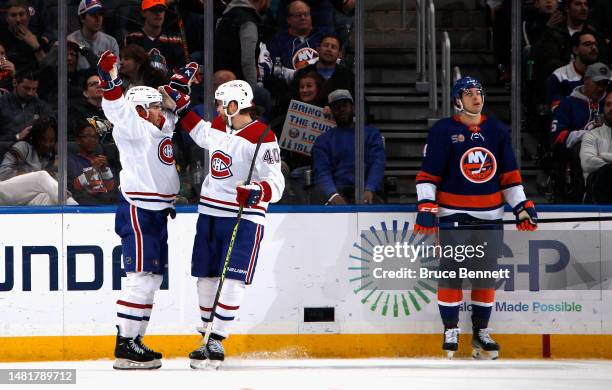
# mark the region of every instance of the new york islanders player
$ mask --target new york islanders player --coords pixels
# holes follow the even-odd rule
[[[98,70],[104,91],[102,105],[105,115],[114,124],[113,137],[119,150],[122,169],[120,173],[121,191],[115,222],[115,231],[121,238],[124,269],[127,275],[122,293],[117,303],[118,331],[115,350],[116,360],[113,367],[117,369],[153,369],[161,367],[161,354],[150,349],[142,342],[152,310],[155,292],[160,288],[168,260],[167,233],[167,216],[174,213],[174,202],[179,190],[179,180],[173,156],[172,134],[177,117],[172,113],[162,113],[162,95],[156,89],[140,86],[129,89],[124,97],[120,87],[121,83],[117,70],[117,57],[108,50],[99,57]]]
[[[197,286],[201,318],[205,326],[211,319],[211,312],[220,276],[239,208],[244,205],[244,210],[228,265],[225,279],[213,322],[211,335],[207,343],[190,353],[191,367],[196,369],[218,364],[224,360],[224,350],[221,342],[229,335],[231,323],[237,314],[243,298],[246,286],[252,283],[264,230],[264,223],[268,205],[281,199],[285,183],[281,170],[279,145],[273,132],[269,130],[261,141],[261,146],[256,157],[251,183],[245,183],[255,152],[256,147],[266,128],[265,124],[253,118],[254,113],[252,89],[246,81],[236,80],[219,85],[215,93],[219,115],[210,123],[202,121],[195,113],[189,112],[181,119],[180,124],[198,145],[210,151],[210,172],[202,186],[198,210],[199,215],[192,257],[192,276],[198,277]],[[186,97],[166,86],[166,91],[177,103],[177,107],[185,106]]]
[[[452,98],[460,113],[450,118],[441,119],[429,131],[421,170],[418,174],[416,180],[418,214],[414,228],[415,233],[431,234],[438,231],[438,222],[443,223],[439,235],[440,245],[467,244],[480,245],[487,243],[484,259],[461,262],[451,259],[440,258],[440,269],[458,271],[459,265],[463,267],[477,265],[479,270],[496,270],[503,239],[503,225],[494,222],[502,220],[504,200],[512,207],[518,230],[535,230],[537,226],[537,215],[533,202],[526,199],[508,131],[501,122],[481,114],[485,96],[482,86],[478,81],[470,77],[464,77],[456,82],[452,90]],[[499,346],[491,337],[488,325],[494,301],[494,279],[475,279],[471,281],[472,317],[474,358],[480,358],[483,350],[492,358],[497,358]],[[462,302],[462,279],[439,279],[438,290],[438,305],[444,327],[443,348],[450,358],[458,347],[458,326],[460,306]],[[458,228],[448,227],[456,222],[471,226]]]

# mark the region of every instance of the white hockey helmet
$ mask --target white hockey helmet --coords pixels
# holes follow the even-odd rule
[[[148,110],[151,104],[156,103],[162,104],[162,97],[161,93],[157,90],[151,87],[145,86],[136,86],[129,89],[126,94],[125,98],[135,107],[140,106],[146,110],[148,116]]]
[[[215,90],[215,99],[220,100],[225,110],[227,108],[230,102],[235,101],[238,106],[237,112],[243,109],[252,107],[253,103],[253,92],[251,86],[246,81],[240,80],[234,80],[222,84]],[[226,115],[230,116],[227,112]]]

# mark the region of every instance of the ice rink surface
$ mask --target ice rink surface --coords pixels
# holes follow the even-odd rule
[[[0,369],[76,369],[76,385],[47,385],[41,388],[104,389],[109,390],[134,389],[154,389],[177,390],[181,389],[216,390],[265,390],[274,389],[343,390],[366,389],[385,390],[389,389],[418,390],[424,389],[463,390],[487,389],[494,390],[519,389],[555,390],[562,389],[599,390],[612,389],[612,361],[594,360],[509,360],[487,361],[427,359],[300,359],[293,360],[243,359],[227,359],[220,371],[197,371],[190,369],[188,359],[163,359],[163,368],[151,371],[113,371],[111,360],[68,362],[0,363]],[[40,389],[42,385],[15,385],[17,389],[36,387]],[[3,384],[0,388],[8,388]]]

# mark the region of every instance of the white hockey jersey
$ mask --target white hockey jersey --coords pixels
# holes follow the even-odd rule
[[[215,118],[212,123],[203,121],[194,113],[190,112],[181,121],[181,125],[199,146],[208,149],[210,158],[209,162],[210,172],[207,176],[202,186],[198,209],[199,213],[215,216],[226,217],[235,217],[239,208],[236,198],[237,194],[236,189],[238,183],[246,181],[259,137],[263,134],[266,127],[264,123],[255,120],[243,128],[231,134],[227,131],[225,123],[221,117]],[[270,130],[263,140],[256,159],[251,181],[260,183],[263,189],[260,203],[254,207],[244,208],[242,218],[263,225],[269,203],[277,202],[282,196],[285,184],[284,178],[281,172],[280,150],[274,133]]]
[[[176,116],[171,113],[164,112],[165,122],[161,130],[151,123],[140,117],[134,107],[124,97],[119,87],[105,93],[102,106],[106,117],[114,124],[113,137],[119,151],[122,168],[120,175],[120,188],[123,196],[131,204],[144,209],[155,210],[162,210],[168,208],[173,208],[180,185],[173,155],[172,133],[177,120]]]

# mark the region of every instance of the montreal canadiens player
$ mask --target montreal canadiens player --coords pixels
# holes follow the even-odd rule
[[[161,367],[161,354],[148,348],[142,340],[148,324],[154,301],[155,292],[160,288],[168,260],[167,233],[167,216],[174,213],[174,202],[179,190],[179,179],[175,166],[173,155],[172,134],[177,118],[173,113],[162,112],[162,94],[152,87],[140,86],[129,89],[124,97],[120,87],[121,83],[117,70],[117,57],[108,50],[99,57],[98,69],[104,94],[102,105],[106,117],[114,124],[113,137],[119,150],[122,169],[120,173],[121,191],[115,222],[115,231],[121,238],[124,269],[127,275],[122,293],[117,303],[118,331],[115,350],[116,360],[113,367],[117,369],[153,369]]]
[[[463,267],[476,266],[483,270],[496,270],[503,239],[503,225],[496,223],[503,218],[504,200],[512,207],[518,230],[531,231],[537,229],[537,214],[533,202],[526,199],[508,131],[502,123],[481,113],[484,103],[485,95],[481,83],[470,77],[464,77],[456,82],[452,90],[452,99],[460,113],[450,118],[441,119],[429,130],[421,171],[417,174],[416,185],[418,200],[417,208],[418,212],[414,229],[415,233],[431,234],[437,232],[439,221],[442,225],[439,234],[440,244],[468,244],[477,245],[488,244],[484,259],[468,259],[463,263],[450,259],[440,258],[440,270],[458,270],[459,264]],[[499,346],[491,337],[488,325],[494,301],[494,279],[471,280],[472,321],[473,331],[472,344],[474,357],[498,358]],[[458,347],[458,327],[460,306],[462,302],[462,279],[438,279],[438,305],[444,327],[443,349],[450,359]],[[451,227],[456,222],[471,225],[467,227]]]
[[[212,326],[212,332],[206,344],[190,353],[191,367],[195,369],[218,366],[224,359],[224,349],[221,342],[230,335],[230,325],[236,316],[244,295],[246,286],[252,283],[264,230],[264,223],[268,205],[281,199],[285,184],[281,169],[280,150],[274,133],[269,130],[261,141],[261,146],[256,157],[251,183],[245,183],[258,143],[267,126],[254,118],[253,93],[248,83],[240,79],[219,85],[215,93],[218,115],[211,123],[203,121],[193,112],[189,112],[182,117],[180,124],[198,145],[209,150],[210,171],[202,186],[198,209],[199,215],[192,257],[192,276],[197,277],[197,287],[201,318],[205,327],[211,319],[211,310],[239,208],[243,206],[244,210],[230,258]],[[188,97],[166,86],[165,92],[176,101],[178,112],[182,112]]]

